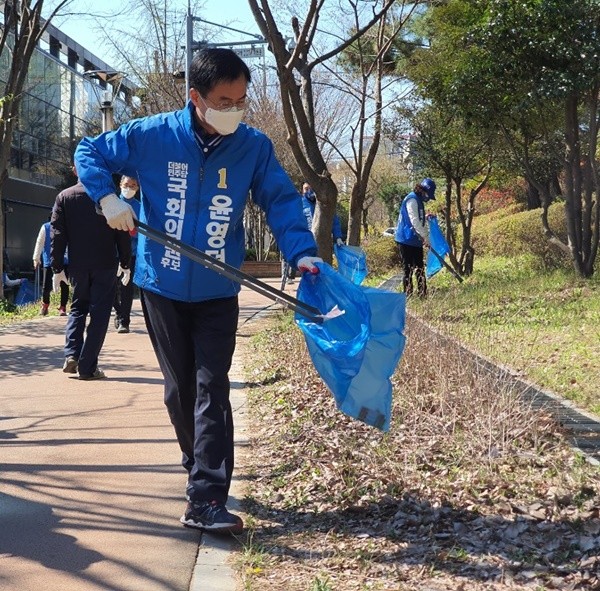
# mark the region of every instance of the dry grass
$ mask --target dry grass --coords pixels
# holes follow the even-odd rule
[[[301,334],[287,316],[269,320],[245,356],[252,356],[248,380],[253,383],[251,402],[254,430],[251,451],[244,459],[251,479],[246,505],[250,526],[241,572],[245,590],[309,591],[385,589],[406,590],[600,589],[600,473],[573,452],[552,419],[523,406],[516,394],[487,376],[470,361],[409,325],[407,329],[408,343],[394,381],[394,416],[390,433],[381,433],[341,414],[313,368]]]

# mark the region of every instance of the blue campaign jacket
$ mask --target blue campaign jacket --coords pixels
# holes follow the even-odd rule
[[[302,199],[303,211],[306,219],[308,228],[312,230],[312,223],[316,206],[316,201],[314,199],[309,199],[306,194],[302,194]],[[341,223],[338,215],[335,212],[332,225],[332,233],[334,241],[342,237]]]
[[[77,147],[75,161],[78,174],[88,193],[96,202],[114,191],[111,173],[123,174],[139,179],[141,199],[140,220],[237,268],[241,266],[245,253],[243,217],[248,195],[265,211],[268,223],[286,260],[295,266],[300,257],[317,255],[317,247],[312,234],[307,228],[297,191],[276,159],[271,141],[261,132],[242,123],[234,134],[223,137],[221,143],[206,157],[195,138],[192,119],[194,107],[189,101],[184,109],[131,121],[114,131],[104,133],[95,138],[84,138]],[[141,235],[138,241],[134,282],[140,287],[169,298],[181,301],[199,301],[236,295],[240,288],[238,284]]]
[[[414,192],[410,192],[403,200],[401,206],[395,236],[395,241],[399,243],[414,246],[422,246],[423,242],[413,227],[408,216],[407,205],[408,200],[413,199],[417,200],[419,220],[425,225],[425,212],[424,201],[419,195]]]
[[[138,218],[140,217],[140,210],[141,208],[140,201],[135,198],[127,199],[121,194],[119,198],[131,206],[135,213]],[[132,257],[136,257],[138,238],[138,234],[137,232],[132,236],[131,243]]]

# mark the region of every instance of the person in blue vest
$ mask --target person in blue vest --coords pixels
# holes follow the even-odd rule
[[[309,183],[305,182],[302,188],[302,206],[304,215],[307,223],[307,227],[312,231],[313,219],[316,206],[316,194]],[[338,215],[335,212],[332,224],[332,236],[335,243],[339,246],[344,244],[341,223]],[[296,268],[292,266],[288,266],[288,283],[293,283],[296,276]]]
[[[2,284],[3,290],[2,294],[4,298],[11,303],[14,303],[19,287],[27,280],[24,278],[11,279],[6,271],[2,276]]]
[[[42,304],[39,315],[46,316],[48,313],[51,293],[53,289],[53,277],[50,257],[51,245],[51,232],[50,215],[47,222],[41,226],[37,237],[32,258],[33,266],[35,270],[42,267]],[[69,296],[69,285],[65,282],[60,282],[60,293],[59,316],[67,316],[66,308]],[[68,278],[68,253],[66,253],[63,268]]]
[[[206,47],[196,52],[189,69],[189,100],[183,109],[130,121],[114,131],[81,140],[74,154],[79,175],[90,197],[99,204],[109,226],[123,230],[135,229],[135,213],[128,203],[114,195],[111,173],[136,177],[141,187],[140,221],[239,269],[245,257],[244,215],[248,194],[265,213],[267,221],[286,259],[301,271],[318,273],[317,246],[303,216],[301,202],[293,184],[277,160],[272,142],[260,131],[242,123],[251,76],[248,66],[231,49]],[[220,533],[240,533],[244,522],[226,508],[234,465],[234,429],[228,376],[234,352],[239,312],[237,283],[142,235],[138,239],[135,282],[140,288],[145,323],[164,378],[164,400],[182,452],[182,465],[189,475],[185,492],[188,502],[180,521],[186,526]]]
[[[130,332],[130,318],[133,300],[134,288],[133,282],[128,279],[125,282],[121,281],[117,282],[117,287],[113,306],[115,311],[114,325],[118,333],[123,334]],[[137,218],[139,217],[140,207],[140,202],[135,197],[139,190],[139,185],[136,179],[128,176],[123,176],[120,182],[121,198],[132,207]],[[135,272],[135,265],[137,245],[138,240],[137,233],[134,233],[131,239],[131,244],[132,254],[129,269],[123,269],[119,266],[117,273],[119,277],[127,275],[133,275]]]
[[[403,288],[407,298],[413,294],[413,273],[416,277],[418,296],[424,298],[427,294],[427,288],[424,261],[424,246],[429,246],[429,233],[425,209],[425,202],[435,199],[436,183],[430,178],[426,178],[419,182],[415,187],[402,201],[395,234],[395,240],[398,245],[403,266]]]

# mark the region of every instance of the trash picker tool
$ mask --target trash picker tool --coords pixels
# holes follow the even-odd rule
[[[440,262],[459,282],[463,283],[463,277],[455,271],[453,267],[447,263],[441,255],[437,253],[435,249],[430,246],[429,245],[429,249]]]
[[[321,314],[318,309],[295,298],[243,272],[238,269],[207,254],[175,238],[157,230],[136,219],[135,224],[140,233],[155,241],[224,276],[263,295],[287,308],[299,313],[315,323],[321,323],[329,316]]]

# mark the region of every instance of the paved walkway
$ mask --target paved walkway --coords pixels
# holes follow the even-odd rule
[[[184,492],[186,476],[179,462],[180,454],[163,401],[162,378],[136,301],[129,335],[117,334],[111,324],[99,364],[107,372],[108,380],[83,382],[62,373],[65,317],[46,317],[0,329],[0,588],[4,591],[232,591],[237,587],[227,560],[237,540],[209,535],[182,526],[178,521],[185,507]],[[239,298],[241,310],[238,347],[231,375],[237,446],[245,444],[245,397],[239,360],[252,332],[252,318],[270,308],[273,302],[244,287]],[[243,484],[234,478],[230,507],[235,508],[243,496]],[[279,279],[265,280],[278,288]]]

